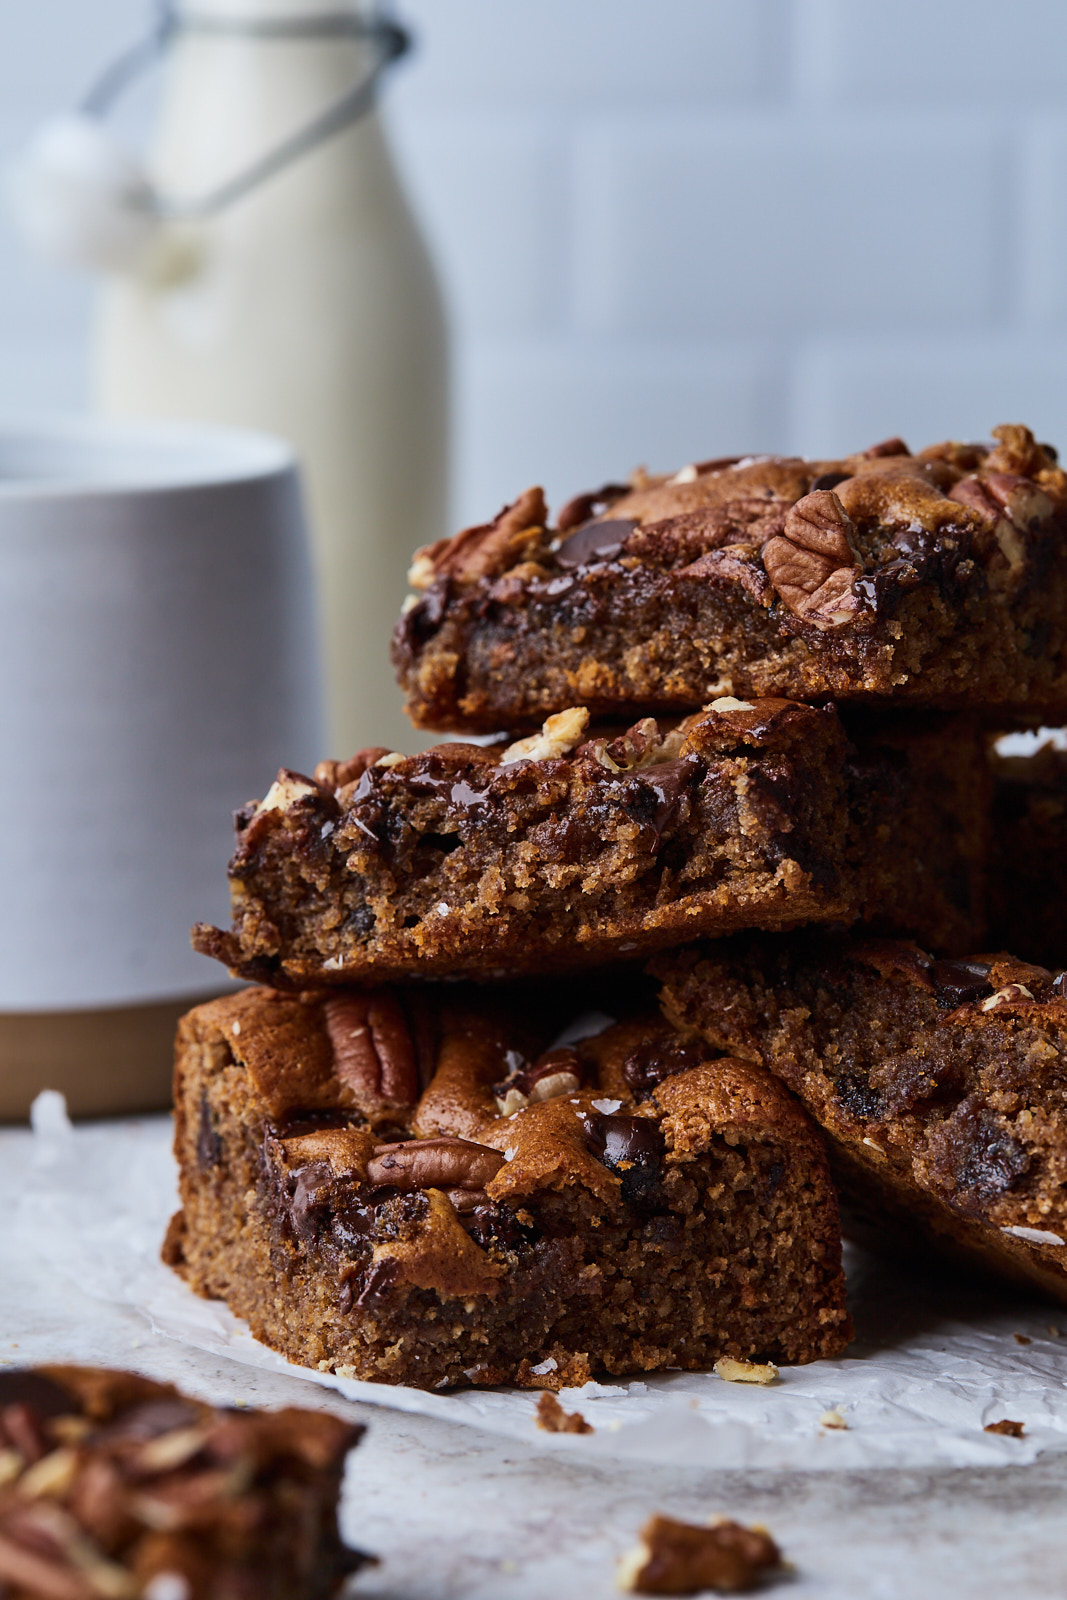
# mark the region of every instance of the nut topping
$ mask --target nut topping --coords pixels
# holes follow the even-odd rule
[[[408,577],[414,588],[425,589],[438,579],[449,576],[464,583],[499,574],[523,559],[526,549],[540,542],[548,516],[543,492],[538,486],[521,493],[516,501],[504,507],[491,524],[468,527],[451,539],[438,542],[417,551]]]
[[[501,767],[523,760],[537,761],[557,758],[570,752],[578,743],[589,721],[589,711],[583,707],[573,707],[548,718],[544,723],[541,732],[516,741],[506,749],[500,759]]]
[[[372,1184],[409,1191],[432,1188],[483,1190],[504,1164],[505,1157],[498,1151],[457,1137],[444,1137],[377,1146],[367,1169],[368,1179]]]
[[[371,1121],[408,1111],[418,1098],[418,1073],[414,1045],[403,1010],[390,991],[340,995],[327,1000],[324,1006],[326,1027],[333,1049],[335,1075],[351,1090],[356,1108]]]
[[[820,489],[802,498],[788,511],[783,534],[770,538],[763,550],[764,568],[779,596],[793,614],[824,631],[839,627],[854,618],[861,609],[861,602],[852,590],[853,579],[863,571],[855,544],[853,524],[835,493]]]

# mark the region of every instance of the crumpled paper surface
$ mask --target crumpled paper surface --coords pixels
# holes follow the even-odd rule
[[[579,1409],[596,1430],[590,1435],[549,1435],[535,1428],[532,1392],[502,1389],[445,1394],[344,1379],[293,1366],[255,1340],[223,1305],[198,1299],[158,1258],[163,1231],[176,1202],[176,1178],[166,1117],[71,1128],[60,1095],[44,1094],[34,1107],[35,1153],[31,1179],[19,1201],[19,1226],[38,1237],[42,1263],[66,1275],[92,1296],[137,1308],[157,1332],[214,1354],[330,1387],[353,1399],[462,1423],[550,1450],[715,1467],[802,1470],[1024,1464],[1047,1452],[1067,1452],[1067,1308],[914,1277],[854,1250],[848,1252],[850,1301],[859,1336],[843,1358],[782,1370],[778,1381],[766,1387],[726,1382],[712,1374],[670,1373],[562,1392],[564,1407]],[[1022,1439],[984,1433],[984,1424],[1006,1418],[1025,1424]],[[826,1428],[820,1418],[835,1409],[846,1428]]]

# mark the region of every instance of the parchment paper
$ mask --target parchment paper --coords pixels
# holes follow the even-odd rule
[[[60,1095],[41,1095],[34,1107],[35,1154],[32,1178],[20,1201],[19,1225],[38,1240],[42,1260],[93,1296],[135,1307],[157,1332],[208,1352],[333,1388],[350,1398],[463,1423],[549,1450],[725,1467],[835,1469],[1021,1464],[1049,1451],[1067,1451],[1067,1311],[1015,1297],[912,1276],[854,1250],[847,1250],[850,1299],[859,1337],[842,1359],[781,1370],[778,1382],[765,1387],[724,1382],[713,1374],[672,1373],[562,1392],[564,1406],[579,1409],[596,1431],[585,1436],[544,1434],[534,1426],[535,1394],[508,1389],[432,1394],[409,1388],[346,1380],[293,1366],[252,1339],[245,1326],[220,1304],[199,1300],[159,1259],[160,1241],[177,1198],[169,1119],[157,1118],[71,1128]],[[984,1433],[984,1424],[1006,1418],[1025,1424],[1022,1439]],[[820,1420],[827,1411],[838,1410],[847,1428],[829,1429]]]

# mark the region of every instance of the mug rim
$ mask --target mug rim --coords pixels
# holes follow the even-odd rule
[[[0,504],[92,497],[164,494],[275,478],[296,469],[293,448],[282,438],[265,431],[170,419],[134,420],[87,417],[0,417]],[[14,471],[8,463],[21,459],[26,467]]]

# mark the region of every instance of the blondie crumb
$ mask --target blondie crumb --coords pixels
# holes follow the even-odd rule
[[[543,1392],[535,1409],[538,1429],[553,1433],[590,1434],[595,1430],[578,1411],[568,1413],[553,1393]]]

